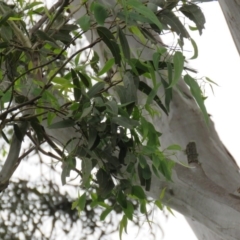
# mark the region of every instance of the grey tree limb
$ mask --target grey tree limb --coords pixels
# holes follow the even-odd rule
[[[0,172],[0,191],[4,190],[7,187],[9,180],[16,169],[19,163],[19,160],[18,160],[22,144],[23,138],[25,135],[29,125],[28,122],[20,122],[22,123],[18,124],[18,127],[22,134],[22,139],[20,139],[19,135],[18,137],[14,131],[13,135],[12,140],[9,152],[4,164]]]

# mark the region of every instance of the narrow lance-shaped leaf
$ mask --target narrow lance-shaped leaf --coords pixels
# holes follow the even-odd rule
[[[31,118],[30,123],[36,134],[38,139],[39,143],[43,140],[43,135],[44,129],[41,125],[38,119],[36,117],[32,119]]]
[[[146,195],[143,190],[142,187],[138,186],[132,186],[132,190],[131,194],[135,196],[140,199],[146,199]]]
[[[71,71],[72,79],[74,86],[75,84],[74,90],[73,88],[74,92],[74,95],[75,101],[79,101],[81,94],[81,88],[79,79],[76,73],[72,68]]]
[[[122,240],[122,236],[123,228],[127,234],[127,226],[128,220],[126,215],[123,215],[123,217],[121,221],[120,220],[119,234],[120,240]]]
[[[184,65],[184,59],[185,59],[182,53],[178,51],[176,52],[175,53],[173,59],[174,68],[174,72],[173,79],[169,87],[172,87],[176,85],[181,77]]]
[[[99,25],[103,25],[105,21],[105,20],[108,16],[108,13],[106,9],[103,5],[96,2],[93,2],[91,6],[92,11],[93,9],[94,16],[96,20]]]
[[[114,58],[115,58],[115,63],[119,65],[121,65],[121,60],[120,49],[118,45],[115,41],[116,41],[112,33],[107,28],[103,27],[97,27],[97,30],[98,34],[102,39],[104,43],[105,43],[112,53]]]
[[[64,128],[71,127],[75,125],[75,121],[71,119],[64,119],[64,120],[57,122],[54,123],[49,126],[48,127],[48,128],[53,129]]]
[[[86,88],[92,87],[91,86],[91,80],[85,73],[77,72],[78,75]]]
[[[20,127],[16,124],[13,125],[14,132],[18,140],[22,142],[23,140],[23,134],[20,128]]]
[[[189,87],[192,94],[200,108],[202,112],[206,123],[210,122],[209,121],[209,117],[205,106],[204,101],[202,94],[202,92],[199,86],[195,80],[189,75],[188,74],[184,76],[184,80]]]
[[[147,95],[149,95],[151,93],[152,89],[145,83],[141,81],[139,83],[139,90],[146,94]],[[153,99],[166,114],[168,115],[168,112],[166,108],[162,103],[158,96],[156,94],[155,97]]]
[[[196,59],[198,56],[198,48],[196,43],[192,38],[191,41],[194,51],[194,55],[190,58],[192,59]]]
[[[40,30],[39,29],[36,33],[37,36],[41,39],[45,41],[48,41],[53,43],[57,45],[55,46],[58,46],[55,40],[46,33]]]
[[[183,14],[195,23],[199,31],[200,35],[202,34],[202,30],[204,29],[205,19],[203,12],[202,12],[200,7],[196,5],[191,3],[192,4],[185,4],[180,8],[179,9]]]
[[[186,29],[177,16],[171,11],[167,9],[166,9],[162,11],[161,10],[158,16],[159,20],[166,25],[171,27],[171,30],[177,33],[180,37],[181,38],[188,38],[190,37]]]
[[[1,134],[4,140],[9,144],[9,141],[7,137],[3,131],[1,131]]]
[[[97,75],[99,76],[103,75],[103,74],[108,72],[112,67],[114,64],[114,59],[112,58],[113,59],[109,59],[105,64],[102,69],[101,69]]]
[[[100,219],[102,222],[113,209],[110,207],[107,208],[102,212],[100,216]]]
[[[112,118],[112,122],[116,123],[117,124],[126,128],[131,129],[135,127],[139,124],[138,121],[130,119],[131,118],[128,118],[121,116],[119,117],[114,117]]]
[[[140,2],[136,0],[128,0],[127,3],[130,6],[134,8],[137,12],[141,14],[145,17],[147,18],[153,23],[158,26],[159,29],[162,30],[162,25],[161,23],[156,16],[153,11],[144,5]]]
[[[90,88],[87,94],[88,94],[89,98],[92,98],[93,97],[102,90],[104,89],[104,87],[105,83],[103,82],[99,82],[94,85],[94,86]]]
[[[125,35],[120,27],[118,27],[118,34],[119,38],[123,53],[126,59],[130,59],[130,49],[127,39]]]

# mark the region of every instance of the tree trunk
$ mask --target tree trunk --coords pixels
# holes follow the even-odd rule
[[[220,5],[223,13],[225,17],[227,23],[231,34],[234,41],[236,47],[238,51],[239,54],[240,52],[240,0],[219,0]]]

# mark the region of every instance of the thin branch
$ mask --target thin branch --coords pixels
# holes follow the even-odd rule
[[[18,158],[20,153],[22,142],[23,139],[19,139],[19,135],[18,137],[15,132],[14,132],[10,148],[7,158],[5,161],[0,173],[0,191],[1,191],[7,187],[9,180],[12,175],[16,169],[16,165],[18,165]],[[21,132],[23,138],[25,135],[29,125],[28,122],[21,122],[18,127]]]
[[[44,14],[40,20],[31,28],[29,32],[30,36],[34,34],[43,24],[48,18],[47,14]],[[57,8],[61,6],[65,0],[60,0],[52,6],[48,11],[50,13],[54,12]]]
[[[42,97],[40,96],[38,96],[28,101],[18,105],[7,110],[1,114],[0,115],[0,119],[4,119],[4,118],[7,114],[16,110],[27,105],[33,104],[34,102],[40,98]]]

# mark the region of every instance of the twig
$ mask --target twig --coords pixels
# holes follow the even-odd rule
[[[43,24],[48,18],[47,14],[44,14],[40,20],[31,28],[29,32],[30,36],[36,32]],[[57,8],[61,6],[65,0],[60,0],[52,6],[48,11],[50,13],[54,12]]]

